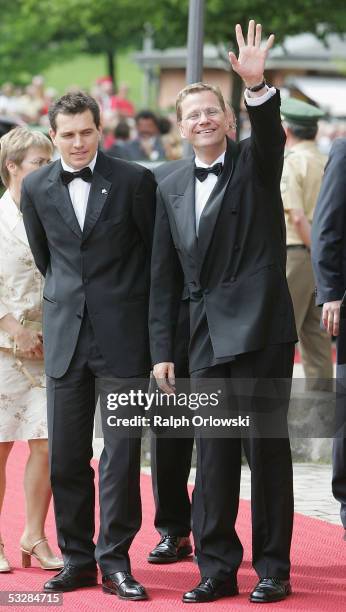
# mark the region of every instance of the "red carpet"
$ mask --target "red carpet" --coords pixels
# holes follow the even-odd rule
[[[300,611],[326,611],[341,612],[346,610],[346,542],[342,541],[341,528],[324,522],[297,514],[295,518],[294,538],[292,552],[292,580],[294,594],[285,601],[276,604],[259,606],[259,612],[283,610]],[[124,602],[113,596],[106,595],[97,587],[64,594],[62,607],[48,606],[10,606],[10,610],[65,610],[63,612],[113,610],[121,611],[134,610],[172,612],[179,609],[187,612],[192,608],[200,611],[208,609],[206,605],[183,604],[180,600],[182,593],[197,584],[199,576],[197,568],[190,560],[169,566],[150,566],[145,560],[148,552],[158,539],[152,525],[153,517],[153,506],[150,477],[142,476],[143,511],[143,526],[132,547],[132,567],[135,577],[146,585],[151,598],[148,602]],[[18,544],[23,523],[23,496],[21,482],[27,450],[26,443],[16,443],[9,460],[7,492],[3,511],[2,530],[6,553],[14,568],[12,574],[0,574],[1,591],[40,591],[44,581],[55,573],[39,569],[34,559],[34,567],[25,570],[20,567],[20,555]],[[226,598],[208,605],[209,610],[233,612],[239,610],[256,610],[256,604],[249,604],[247,596],[257,579],[250,562],[251,547],[249,502],[242,501],[240,507],[238,522],[238,532],[245,548],[244,560],[238,575],[241,596],[234,598]],[[51,509],[46,531],[50,541],[56,547],[53,517]]]

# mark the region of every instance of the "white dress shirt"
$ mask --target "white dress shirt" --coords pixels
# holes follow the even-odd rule
[[[218,176],[212,173],[211,172],[203,182],[195,178],[195,212],[196,234],[198,237],[198,231],[200,219],[205,206],[209,198],[211,193],[215,186],[218,179]],[[197,167],[206,168],[210,167],[209,165],[204,163],[196,156],[195,159],[195,166]],[[221,163],[224,164],[225,152],[224,152],[210,165],[212,166],[217,163]]]
[[[212,173],[211,172],[203,182],[195,178],[195,214],[196,234],[198,238],[199,221],[205,206],[212,192],[219,177]],[[256,97],[250,97],[245,89],[244,95],[246,103],[250,106],[258,106],[264,103],[277,93],[275,87],[270,87],[266,86],[266,91],[263,95]],[[207,168],[212,166],[220,162],[224,164],[225,151],[209,165],[204,163],[196,155],[195,162],[196,167]]]
[[[91,183],[87,182],[80,178],[75,178],[68,185],[69,194],[74,210],[77,219],[81,229],[83,230],[88,200],[90,191]],[[61,159],[61,163],[63,170],[70,172],[76,172],[76,169],[69,166]],[[88,166],[93,173],[96,162],[97,152]]]

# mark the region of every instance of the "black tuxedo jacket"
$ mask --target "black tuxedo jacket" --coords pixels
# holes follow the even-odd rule
[[[313,219],[312,230],[312,261],[316,284],[316,302],[319,306],[331,301],[342,300],[340,327],[338,339],[338,364],[346,364],[346,229],[346,182],[345,178],[346,166],[346,138],[338,138],[333,143],[323,179],[321,188]]]
[[[150,330],[152,357],[153,362],[173,361],[175,325],[184,278],[189,289],[191,337],[190,346],[190,370],[198,369],[243,353],[260,349],[271,344],[297,341],[292,304],[286,280],[286,256],[285,227],[280,187],[285,137],[280,118],[280,98],[278,93],[263,105],[248,108],[252,129],[251,137],[238,145],[228,140],[224,169],[201,215],[198,240],[195,227],[195,183],[193,162],[188,163],[161,182],[157,191],[157,206],[152,263],[152,276],[150,310]],[[212,355],[206,359],[208,341]]]
[[[46,373],[57,378],[63,376],[68,367],[76,346],[85,305],[94,330],[96,341],[107,364],[114,376],[126,377],[139,375],[149,372],[150,360],[147,319],[148,315],[150,260],[155,212],[155,182],[151,173],[139,165],[108,157],[99,151],[93,175],[83,231],[77,221],[67,188],[60,179],[61,165],[60,160],[28,176],[23,183],[21,206],[28,238],[37,267],[45,277],[43,315],[43,331]]]

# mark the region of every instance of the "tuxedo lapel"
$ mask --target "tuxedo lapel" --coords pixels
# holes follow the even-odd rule
[[[60,176],[62,168],[60,161],[58,161],[53,164],[49,179],[50,184],[48,188],[48,195],[51,201],[61,216],[63,220],[69,228],[78,238],[82,239],[82,232],[75,214],[69,194],[68,187],[63,184]]]
[[[110,176],[111,172],[106,159],[102,154],[98,153],[97,161],[93,175],[87,206],[86,215],[83,230],[83,234],[82,239],[85,241],[90,234],[98,219],[111,190],[112,184],[105,176]]]
[[[175,222],[183,248],[193,257],[197,254],[197,243],[195,217],[195,179],[193,170],[194,166],[194,161],[188,163],[184,169],[184,173],[179,173],[179,184],[181,193],[169,195],[169,200],[173,211]]]
[[[201,268],[210,244],[217,220],[224,198],[227,189],[232,178],[236,162],[237,152],[237,145],[228,139],[223,171],[212,192],[204,208],[199,222],[198,243],[198,252],[200,268]]]

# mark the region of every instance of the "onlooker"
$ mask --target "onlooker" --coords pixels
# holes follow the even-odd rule
[[[114,110],[118,112],[119,116],[125,118],[134,117],[135,113],[135,108],[132,102],[128,98],[128,94],[129,88],[126,83],[120,83],[117,94],[112,97],[111,106]]]
[[[130,137],[130,127],[126,121],[120,121],[114,130],[115,142],[111,147],[106,150],[106,153],[111,156],[127,160],[131,159],[130,158],[126,150],[126,145],[129,141]]]
[[[32,556],[36,558],[43,569],[57,569],[63,566],[62,560],[53,555],[44,533],[45,521],[51,497],[51,490],[49,482],[46,410],[46,396],[44,384],[43,354],[41,324],[42,278],[35,265],[28,242],[19,205],[22,179],[34,170],[48,163],[52,155],[52,144],[42,133],[30,131],[26,128],[20,127],[14,129],[1,138],[0,169],[2,179],[7,189],[0,201],[0,512],[2,507],[5,491],[5,476],[7,460],[15,440],[28,440],[30,452],[25,471],[24,483],[26,506],[26,523],[20,543],[24,568],[30,566]],[[10,564],[4,555],[3,544],[0,539],[0,572],[10,571]]]
[[[293,304],[302,360],[308,388],[328,388],[333,374],[330,337],[320,326],[320,312],[315,303],[315,285],[310,255],[311,237],[311,225],[327,158],[319,152],[315,140],[318,128],[318,120],[325,114],[317,108],[294,98],[289,98],[282,101],[281,112],[285,120],[286,138],[286,150],[281,185],[281,189],[286,221],[287,258],[286,273]]]
[[[131,160],[135,161],[139,160],[156,161],[161,159],[165,159],[165,151],[161,139],[158,119],[152,111],[148,110],[143,110],[136,115],[136,124],[137,136],[133,141],[126,145],[126,150]]]
[[[333,472],[332,485],[333,495],[341,503],[340,514],[346,541],[346,410],[345,406],[346,368],[346,334],[345,299],[346,277],[346,226],[345,221],[346,199],[346,138],[341,138],[334,141],[326,168],[314,217],[312,232],[312,260],[317,287],[316,304],[323,305],[322,316],[322,322],[329,334],[337,337],[337,389],[336,422],[337,430],[333,445]]]

